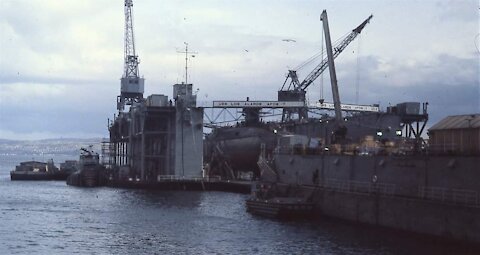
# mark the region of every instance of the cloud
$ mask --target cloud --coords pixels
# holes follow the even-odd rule
[[[407,1],[386,3],[352,2],[278,1],[274,4],[255,1],[163,1],[147,0],[134,3],[136,49],[140,59],[140,73],[146,77],[146,95],[151,93],[171,95],[173,83],[184,81],[184,56],[176,52],[183,51],[184,42],[189,42],[190,50],[199,52],[189,63],[189,79],[199,91],[199,100],[244,99],[275,100],[277,91],[283,83],[287,71],[320,50],[322,33],[319,17],[321,9],[328,9],[333,41],[348,32],[373,12],[374,18],[361,35],[336,61],[342,100],[353,103],[358,69],[361,103],[369,104],[381,101],[383,105],[405,101],[430,101],[432,114],[478,112],[478,53],[473,42],[478,29],[478,8],[470,9],[474,1],[443,3]],[[35,136],[39,137],[85,135],[105,136],[106,132],[106,120],[116,112],[116,97],[119,93],[119,82],[123,68],[124,7],[121,1],[109,1],[3,0],[0,4],[0,136]],[[319,98],[318,80],[309,90],[309,96],[313,101]],[[325,74],[325,98],[329,98],[328,70]],[[297,43],[284,43],[283,38],[294,38]],[[451,102],[445,111],[442,101]],[[305,69],[301,75],[305,75],[311,70]],[[360,64],[357,68],[357,56]]]
[[[356,86],[357,80],[359,84],[360,104],[369,104],[380,103],[383,108],[403,102],[429,102],[430,123],[434,123],[449,115],[480,113],[480,79],[479,73],[480,63],[475,55],[468,58],[463,58],[447,55],[438,55],[429,62],[405,62],[383,59],[373,56],[366,56],[359,60],[360,65],[357,72],[357,63],[352,61],[346,62],[339,61],[337,65],[340,94],[343,103],[355,103]],[[325,75],[325,97],[327,101],[331,101],[330,85],[329,76]],[[318,86],[309,89],[310,98],[318,98]]]
[[[121,62],[122,55],[117,54],[122,51],[122,32],[123,26],[112,26],[115,22],[122,23],[122,15],[112,15],[112,8],[101,9],[108,6],[101,2],[95,3],[96,8],[91,8],[91,5],[83,1],[78,2],[66,1],[6,1],[6,4],[2,2],[0,13],[0,28],[1,34],[0,41],[2,57],[0,61],[1,76],[11,76],[18,73],[31,77],[45,76],[55,78],[85,79],[85,77],[100,76],[107,77],[117,69],[119,73],[121,66],[117,68],[112,68],[114,62]],[[111,33],[118,29],[117,33]]]
[[[437,7],[439,10],[438,19],[443,22],[450,22],[454,20],[464,23],[465,22],[473,22],[478,21],[479,10],[480,6],[479,2],[474,0],[450,0],[448,1],[440,1],[437,3]]]

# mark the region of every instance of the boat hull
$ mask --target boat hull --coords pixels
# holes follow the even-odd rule
[[[276,138],[275,134],[266,128],[256,127],[235,127],[233,128],[227,128],[219,129],[208,137],[206,141],[205,155],[204,157],[206,162],[213,168],[219,165],[219,162],[227,162],[236,175],[240,172],[253,172],[255,176],[259,176],[259,170],[256,163],[261,150],[261,145],[265,144],[267,151],[272,151],[276,142]],[[222,175],[223,171],[218,169],[215,173],[213,170],[211,175]]]
[[[249,199],[246,201],[247,211],[253,214],[266,217],[282,219],[287,219],[304,218],[311,217],[314,211],[314,204],[305,202],[284,202],[272,200]]]
[[[56,173],[52,174],[46,173],[19,173],[11,172],[10,175],[12,181],[19,180],[24,181],[28,180],[32,181],[41,180],[66,180],[70,174],[66,173]]]

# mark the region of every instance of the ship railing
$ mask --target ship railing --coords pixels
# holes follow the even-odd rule
[[[311,147],[307,145],[287,145],[289,146],[285,146],[277,147],[275,148],[275,152],[276,154],[297,155],[319,155],[323,153],[326,150],[320,147]]]
[[[203,182],[209,182],[220,181],[222,177],[218,176],[208,176],[204,177],[194,176],[187,176],[167,175],[158,175],[157,177],[157,181],[161,182],[162,181],[184,181]]]
[[[432,187],[420,186],[419,189],[419,197],[423,199],[433,200],[434,201],[439,201],[445,203],[460,205],[473,206],[480,206],[478,196],[478,192],[473,190],[461,189],[452,189],[441,187]]]
[[[441,144],[429,144],[428,147],[428,153],[432,155],[459,155],[472,156],[476,156],[480,155],[480,152],[477,147],[477,149],[471,147],[469,148],[466,147],[456,143],[445,143]]]
[[[323,184],[323,188],[328,189],[326,190],[331,190],[349,193],[358,193],[379,194],[385,196],[394,196],[396,191],[396,185],[388,183],[377,183],[357,181],[345,181],[333,179],[326,179],[325,183]]]
[[[460,147],[459,144],[455,143],[444,143],[440,144],[429,144],[428,149],[429,152],[432,153],[451,153],[460,151]]]
[[[374,193],[379,193],[386,196],[394,196],[396,192],[396,186],[395,184],[385,183],[372,183],[371,186],[373,191],[371,192]]]

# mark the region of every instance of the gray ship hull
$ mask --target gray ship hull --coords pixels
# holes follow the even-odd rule
[[[218,170],[214,173],[223,176],[225,171],[223,166],[219,166],[219,161],[224,162],[228,162],[229,167],[236,173],[253,171],[255,176],[259,176],[259,170],[256,162],[260,153],[261,144],[265,144],[265,152],[267,155],[271,153],[276,145],[276,136],[273,130],[283,131],[320,138],[327,144],[332,141],[332,134],[335,129],[336,125],[334,120],[328,118],[321,121],[318,119],[312,119],[307,122],[295,122],[261,123],[251,127],[247,126],[219,128],[207,137],[205,143],[206,143],[204,161],[212,167],[217,166]],[[367,135],[376,136],[377,132],[381,131],[383,135],[383,139],[389,140],[398,139],[397,131],[402,129],[401,124],[402,121],[400,115],[389,113],[362,113],[348,117],[348,121],[344,123],[348,130],[347,135],[348,140],[354,142],[358,142]]]
[[[256,162],[261,149],[261,145],[265,144],[267,151],[273,151],[276,141],[276,135],[266,127],[234,127],[232,128],[225,128],[219,129],[207,137],[205,153],[205,161],[210,165],[211,169],[210,175],[225,175],[224,163],[228,163],[228,168],[232,169],[234,175],[238,175],[239,172],[252,172],[257,176],[260,174]]]
[[[63,172],[51,173],[44,173],[24,172],[19,172],[13,171],[10,173],[11,179],[12,181],[17,180],[66,180],[70,173]]]

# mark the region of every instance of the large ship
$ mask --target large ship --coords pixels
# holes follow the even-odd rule
[[[302,121],[264,122],[260,121],[240,123],[233,127],[225,127],[217,128],[206,137],[204,160],[208,165],[208,175],[219,175],[225,178],[236,179],[243,173],[251,172],[254,178],[259,176],[260,170],[256,164],[260,150],[261,144],[264,144],[266,154],[271,154],[276,145],[276,135],[285,132],[313,137],[324,143],[334,143],[336,138],[337,122],[333,116],[324,115],[319,118],[312,118]],[[399,138],[406,138],[421,139],[421,134],[428,119],[427,103],[422,104],[418,102],[407,102],[388,107],[386,111],[366,112],[352,111],[347,115],[343,117],[343,125],[347,131],[343,139],[350,143],[360,143],[366,136],[377,137],[384,143]],[[371,106],[377,108],[379,106]]]

